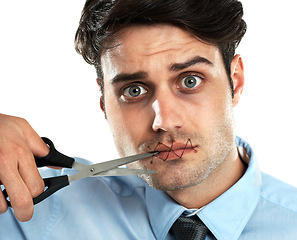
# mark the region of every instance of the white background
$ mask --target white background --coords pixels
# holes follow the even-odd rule
[[[96,82],[95,70],[90,66],[74,51],[73,39],[85,0],[53,0],[49,1],[33,0],[0,1],[0,112],[25,118],[41,136],[46,136],[52,139],[59,150],[64,153],[73,156],[80,156],[96,162],[110,159],[117,156],[108,127],[99,107],[99,94]],[[296,166],[297,158],[296,154],[297,116],[296,106],[297,100],[296,90],[297,86],[296,68],[297,42],[296,24],[297,20],[295,9],[297,4],[292,0],[243,0],[248,31],[237,52],[241,54],[245,63],[246,86],[240,103],[235,110],[238,135],[247,140],[253,147],[258,157],[261,169],[285,181],[297,186]]]

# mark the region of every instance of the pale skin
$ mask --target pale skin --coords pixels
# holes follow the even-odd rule
[[[228,79],[220,52],[217,47],[203,43],[187,32],[175,27],[166,25],[158,25],[153,27],[141,26],[132,27],[122,30],[117,40],[118,47],[103,54],[101,59],[104,76],[104,89],[106,117],[114,137],[118,152],[122,156],[140,153],[155,149],[161,151],[167,151],[164,147],[156,147],[160,141],[164,146],[172,146],[176,153],[181,153],[189,137],[195,147],[195,151],[190,149],[183,154],[182,158],[178,158],[172,153],[166,161],[157,158],[143,160],[128,166],[133,167],[157,170],[157,174],[142,177],[153,187],[164,191],[177,202],[188,208],[200,208],[213,200],[227,190],[244,174],[245,168],[240,159],[236,148],[232,108],[237,105],[244,85],[243,66],[241,58],[238,54],[233,60],[231,69],[235,95],[232,100]],[[184,86],[185,80],[193,77],[197,80],[196,85],[190,88]],[[137,94],[132,96],[129,90],[134,90]],[[181,64],[192,62],[186,66]]]
[[[234,98],[232,98],[228,80],[220,52],[217,47],[203,43],[188,33],[178,28],[166,25],[158,25],[150,27],[141,26],[124,29],[117,39],[118,47],[103,54],[101,59],[104,79],[105,113],[119,153],[123,156],[155,150],[162,152],[159,156],[167,161],[156,157],[143,160],[129,166],[157,170],[157,174],[142,177],[153,187],[164,191],[177,202],[188,208],[200,208],[215,199],[233,185],[245,173],[245,168],[240,159],[234,142],[235,136],[234,129],[233,112],[232,108],[237,105],[244,85],[244,79],[242,59],[239,55],[234,56],[231,66],[231,75],[234,86]],[[25,120],[0,114],[0,181],[5,185],[16,216],[20,221],[27,221],[32,217],[33,211],[32,197],[39,195],[43,190],[43,182],[34,164],[34,156],[44,156],[49,152],[48,148],[38,135]],[[7,205],[3,196],[0,191],[0,214],[7,210]],[[173,147],[174,153],[182,155],[180,159],[171,152],[165,152],[167,146]],[[194,147],[185,144],[189,138]],[[186,151],[182,154],[184,147]]]
[[[38,196],[44,189],[44,184],[42,179],[38,172],[33,155],[40,157],[47,155],[50,150],[39,136],[32,128],[27,121],[21,118],[13,117],[0,114],[0,176],[0,183],[4,184],[10,198],[11,204],[14,210],[15,216],[21,221],[26,221],[30,220],[33,214],[33,206],[32,197]],[[1,191],[0,193],[0,214],[6,212],[7,208],[7,204]]]

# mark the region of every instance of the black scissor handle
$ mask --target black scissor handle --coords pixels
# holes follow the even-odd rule
[[[57,191],[69,185],[69,180],[67,175],[61,175],[63,176],[52,177],[43,179],[45,184],[45,188],[46,190],[41,194],[35,198],[33,198],[33,201],[34,205],[37,204],[45,199]]]
[[[35,160],[37,167],[52,166],[58,167],[62,167],[71,168],[75,160],[74,159],[63,154],[56,150],[56,149],[52,141],[49,139],[45,137],[42,137],[42,140],[49,146],[50,150],[49,154],[44,157],[39,158],[35,157]]]
[[[37,167],[51,166],[58,167],[62,167],[71,168],[75,160],[74,159],[63,154],[56,150],[53,143],[50,139],[43,137],[42,136],[43,141],[49,146],[50,150],[49,154],[44,157],[40,157],[40,158],[35,157],[35,160]],[[33,203],[36,204],[42,201],[51,195],[55,192],[69,184],[68,176],[66,175],[61,175],[63,176],[52,177],[43,179],[44,181],[45,187],[45,191],[41,194],[35,198],[33,198]],[[11,207],[10,201],[8,199],[8,195],[6,189],[5,189],[1,192],[3,193],[9,207]]]
[[[62,176],[52,177],[43,179],[44,181],[45,187],[45,191],[35,198],[33,198],[33,203],[34,205],[37,204],[45,199],[60,189],[69,185],[68,175],[62,175]],[[9,207],[11,207],[11,204],[9,200],[8,199],[8,195],[6,191],[6,189],[5,189],[1,192],[3,193]]]

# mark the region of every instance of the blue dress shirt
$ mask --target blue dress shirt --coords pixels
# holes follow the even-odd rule
[[[211,232],[206,239],[231,240],[239,239],[260,240],[292,240],[297,239],[297,189],[259,171],[254,154],[250,146],[240,138],[236,138],[236,142],[243,161],[247,161],[248,167],[243,177],[228,190],[216,199],[198,211],[195,209],[187,209],[173,201],[169,196],[162,192],[151,188],[141,179],[136,176],[87,178],[74,182],[69,186],[55,193],[51,197],[36,205],[32,220],[22,223],[16,220],[11,209],[4,214],[0,216],[0,240],[12,240],[27,239],[32,240],[85,239],[90,240],[97,239],[108,240],[112,239],[131,240],[137,239],[141,240],[148,239],[168,240],[173,239],[169,230],[177,218],[183,213],[190,213],[197,211],[197,214]],[[45,168],[41,170],[42,176],[49,176],[76,173],[72,169],[54,170]]]

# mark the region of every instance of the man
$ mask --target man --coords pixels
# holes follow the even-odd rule
[[[49,152],[47,147],[25,120],[1,115],[1,138],[0,179],[7,190],[14,212],[10,209],[0,217],[0,238],[58,239],[179,239],[175,226],[195,215],[199,216],[198,224],[208,239],[292,239],[296,236],[297,212],[297,190],[259,172],[253,152],[248,144],[235,136],[232,108],[238,104],[244,84],[243,64],[240,55],[234,56],[234,52],[246,30],[241,4],[235,0],[141,1],[124,0],[112,1],[88,0],[85,5],[76,37],[76,48],[86,61],[95,66],[102,95],[100,104],[113,135],[119,154],[124,156],[156,150],[160,152],[157,156],[131,164],[127,167],[157,170],[157,174],[137,177],[114,177],[80,180],[35,206],[35,213],[28,223],[17,222],[14,215],[21,221],[30,220],[33,210],[32,198],[43,192],[43,185],[34,163],[33,156],[44,156]],[[42,175],[71,174],[73,170],[43,170]],[[4,198],[0,194],[0,212],[5,212],[7,207]]]

